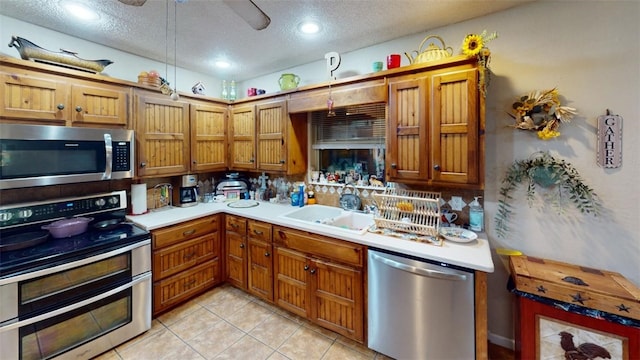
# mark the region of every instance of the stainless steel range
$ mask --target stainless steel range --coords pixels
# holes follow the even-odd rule
[[[3,359],[85,359],[93,357],[149,329],[151,325],[151,256],[150,233],[123,220],[127,206],[125,190],[98,195],[0,207],[0,314],[0,344]],[[40,228],[55,220],[80,216],[93,217],[86,232],[67,238],[54,238]]]

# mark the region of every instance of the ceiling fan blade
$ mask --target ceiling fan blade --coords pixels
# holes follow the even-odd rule
[[[266,28],[270,23],[270,18],[251,0],[222,0],[228,6],[238,15],[247,22],[250,26],[256,30],[261,30]]]
[[[137,6],[141,6],[148,0],[117,0],[124,4],[128,5]]]

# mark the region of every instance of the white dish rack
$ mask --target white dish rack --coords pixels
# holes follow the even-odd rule
[[[439,232],[440,223],[441,217],[440,202],[441,193],[437,192],[433,192],[387,188],[384,193],[374,193],[373,196],[377,203],[378,209],[378,215],[374,217],[375,222],[377,229],[388,229],[394,231],[437,237]]]

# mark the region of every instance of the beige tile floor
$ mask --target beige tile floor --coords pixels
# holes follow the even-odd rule
[[[254,359],[285,360],[376,360],[389,358],[342,336],[322,328],[228,285],[225,285],[214,289],[164,314],[153,320],[151,330],[99,356],[96,360],[118,360],[211,359],[249,360]]]

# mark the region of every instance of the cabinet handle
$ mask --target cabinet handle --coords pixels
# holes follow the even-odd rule
[[[392,162],[391,167],[392,169],[396,169],[397,168],[397,164],[393,163]]]
[[[194,229],[190,229],[192,230],[188,230],[183,232],[183,236],[188,236],[192,235],[197,231]]]
[[[82,112],[82,107],[80,106],[76,106],[75,111],[79,113]]]
[[[286,238],[286,234],[281,230],[278,231],[279,237],[283,240],[287,239]]]
[[[65,107],[64,104],[60,103],[62,104],[58,104],[57,107],[58,110],[64,110]]]
[[[184,283],[183,287],[184,289],[188,289],[194,286],[192,285],[195,285],[196,281],[197,280],[192,280],[186,283]]]
[[[265,252],[264,256],[267,257],[271,256],[270,255],[270,253],[269,252]]]
[[[307,271],[309,269],[309,265],[305,265],[303,269],[305,270],[303,271]]]
[[[238,224],[234,223],[230,223],[230,225],[232,228],[236,229],[240,226]]]
[[[316,269],[311,269],[310,273],[312,274],[312,275],[316,273]]]
[[[254,229],[254,230],[253,232],[257,235],[263,235],[263,231],[259,231]]]
[[[436,164],[435,166],[434,164],[434,170],[439,171],[440,171],[441,168],[440,165]]]
[[[245,247],[244,243],[240,243],[240,246],[238,247],[243,248]]]

